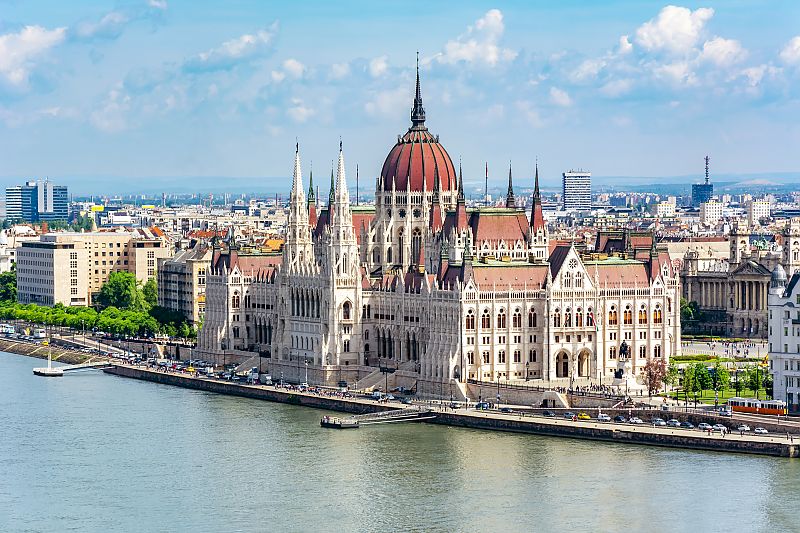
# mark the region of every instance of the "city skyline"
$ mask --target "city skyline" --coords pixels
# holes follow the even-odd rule
[[[477,180],[487,159],[492,183],[502,182],[510,158],[524,187],[538,155],[545,186],[569,168],[587,168],[597,176],[702,176],[702,156],[712,153],[712,175],[794,172],[792,149],[799,137],[795,124],[796,96],[792,90],[800,62],[800,39],[790,23],[799,8],[787,2],[772,5],[769,13],[750,1],[733,6],[715,1],[683,6],[619,1],[600,6],[571,2],[555,6],[509,2],[455,10],[453,3],[425,7],[412,3],[402,15],[388,7],[347,4],[338,9],[310,2],[298,8],[241,2],[221,8],[153,0],[127,4],[4,4],[0,40],[0,140],[5,147],[3,178],[49,177],[81,191],[75,177],[241,176],[254,178],[289,175],[292,144],[299,138],[307,158],[326,176],[341,135],[352,167],[359,163],[364,191],[369,189],[394,138],[408,126],[416,50],[420,50],[422,89],[430,128],[464,164],[466,174]],[[278,188],[279,178],[267,179],[266,187]]]

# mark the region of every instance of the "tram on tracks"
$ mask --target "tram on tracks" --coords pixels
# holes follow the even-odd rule
[[[734,397],[727,400],[727,405],[730,411],[744,413],[768,415],[787,415],[787,406],[786,402],[779,400],[759,400],[751,398],[746,398]]]

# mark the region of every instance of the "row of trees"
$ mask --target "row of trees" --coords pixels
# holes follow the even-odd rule
[[[150,336],[158,334],[184,338],[196,338],[197,330],[190,326],[182,314],[157,306],[157,282],[152,278],[143,284],[139,283],[131,272],[113,272],[96,297],[97,308],[74,306],[66,307],[59,303],[51,307],[28,304],[23,305],[16,302],[16,271],[0,274],[0,319],[18,319],[37,324],[59,326],[85,330],[98,330],[120,335],[139,336]]]
[[[750,365],[739,370],[733,379],[728,369],[718,360],[714,361],[714,365],[709,369],[706,363],[700,362],[686,365],[681,373],[676,363],[672,361],[668,367],[662,359],[651,359],[645,366],[645,377],[650,395],[656,394],[664,386],[677,386],[683,378],[683,390],[689,393],[703,393],[708,390],[724,391],[729,390],[736,390],[737,394],[744,389],[748,389],[756,391],[762,388],[768,389],[772,387],[772,378],[768,371],[756,365]]]

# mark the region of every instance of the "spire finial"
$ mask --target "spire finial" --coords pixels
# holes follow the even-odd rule
[[[464,202],[463,177],[461,159],[459,157],[459,169],[458,192],[458,198],[457,198],[459,202]]]
[[[296,138],[296,153],[299,153],[299,141],[297,137]]]
[[[534,195],[534,199],[538,200],[540,198],[539,183],[538,160],[538,156],[536,157],[535,170],[535,180]]]
[[[419,71],[419,53],[417,50],[416,79],[416,87],[415,96],[411,113],[412,128],[420,130],[425,128],[424,121],[425,123],[425,112],[422,101]]]
[[[343,150],[343,145],[341,135],[340,137],[339,148],[340,152],[344,151]]]
[[[511,160],[509,160],[508,188],[507,192],[506,205],[507,208],[515,208],[515,199],[513,190],[512,173],[512,169]]]

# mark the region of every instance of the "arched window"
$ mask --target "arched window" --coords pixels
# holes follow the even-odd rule
[[[488,351],[484,351],[482,354],[483,363],[485,364],[489,364],[489,353]]]
[[[468,330],[474,330],[475,328],[475,319],[474,312],[471,308],[470,310],[468,310],[465,322],[465,328]]]
[[[575,317],[575,326],[578,327],[583,327],[583,313],[581,308],[577,308],[576,310]]]
[[[581,272],[577,272],[576,271],[575,276],[574,284],[576,288],[582,288],[583,286],[583,273]]]
[[[537,327],[537,317],[536,313],[532,308],[529,312],[528,317],[528,326],[531,327]]]
[[[565,309],[564,318],[564,327],[572,327],[572,316],[570,308]]]
[[[351,318],[351,306],[350,302],[345,302],[343,305],[343,311],[342,316],[343,320],[350,320]]]
[[[653,353],[654,357],[659,358],[661,357],[661,349],[660,345],[656,345],[653,349]]]
[[[587,326],[593,326],[595,325],[594,316],[592,309],[593,308],[588,308],[587,311],[586,318],[586,322]]]
[[[238,292],[235,292],[232,297],[231,306],[234,309],[239,309],[240,307],[240,296]]]
[[[616,307],[612,305],[608,313],[608,325],[617,325],[618,323],[618,317]]]
[[[653,320],[654,324],[662,324],[663,319],[662,314],[662,310],[660,304],[657,304],[653,312]]]
[[[565,272],[563,276],[563,284],[564,288],[571,288],[572,286],[572,276],[570,272]]]
[[[506,354],[505,350],[500,350],[498,354],[498,362],[502,364],[506,363]]]
[[[516,349],[513,353],[513,362],[516,363],[520,363],[521,361],[521,351],[517,350]]]
[[[642,358],[646,358],[647,351],[646,346],[641,346],[639,349],[639,357]]]
[[[507,327],[507,324],[505,310],[501,308],[498,314],[497,319],[497,328],[499,328],[503,329]]]
[[[624,324],[627,325],[631,325],[632,323],[632,311],[630,307],[631,306],[626,306],[625,310],[624,311]]]
[[[522,326],[522,321],[521,310],[519,309],[515,309],[512,319],[512,327],[515,328],[521,328]]]
[[[553,317],[553,326],[556,327],[561,327],[561,314],[559,309],[555,309]]]
[[[647,312],[646,307],[642,305],[638,313],[638,324],[643,325],[647,324],[648,320]]]
[[[531,349],[529,352],[529,362],[536,362],[537,351],[535,349]]]
[[[474,352],[470,351],[467,354],[467,358],[468,364],[473,365],[474,363]]]
[[[490,314],[488,309],[484,309],[481,319],[481,325],[482,329],[488,329],[491,327],[491,323]]]
[[[611,346],[609,349],[609,358],[612,359],[616,359],[617,355],[617,350],[615,346]]]
[[[411,243],[412,247],[411,252],[413,257],[409,258],[411,262],[416,262],[419,257],[420,250],[422,247],[422,237],[421,232],[419,228],[415,228],[412,233]]]

